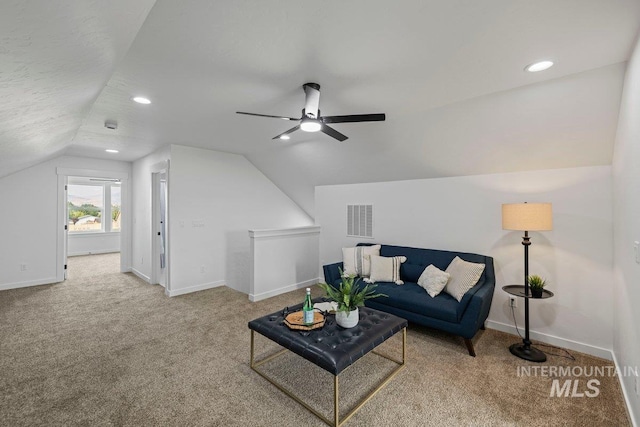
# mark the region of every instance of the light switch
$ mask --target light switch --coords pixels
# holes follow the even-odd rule
[[[640,242],[638,241],[634,241],[634,249],[635,259],[636,263],[640,264]]]

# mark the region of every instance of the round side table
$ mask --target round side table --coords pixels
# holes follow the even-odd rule
[[[523,342],[514,344],[509,347],[510,352],[516,356],[529,361],[540,363],[546,361],[546,356],[544,352],[532,346],[529,337],[529,316],[528,303],[530,299],[546,299],[554,296],[553,292],[543,289],[542,297],[533,297],[530,292],[525,292],[525,286],[521,285],[508,285],[501,288],[506,292],[513,296],[520,297],[525,299],[525,338],[523,338]]]

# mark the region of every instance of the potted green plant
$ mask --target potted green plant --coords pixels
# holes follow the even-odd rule
[[[364,286],[359,285],[360,278],[353,276],[346,276],[340,269],[341,278],[341,282],[338,288],[326,283],[320,283],[319,285],[326,293],[329,298],[337,303],[336,319],[336,323],[343,328],[350,328],[357,325],[359,318],[358,307],[363,306],[365,300],[388,295],[386,295],[375,292],[376,285],[372,284],[367,284]]]
[[[541,298],[543,293],[543,289],[546,284],[546,280],[538,275],[530,275],[528,278],[528,282],[532,297],[535,298]]]

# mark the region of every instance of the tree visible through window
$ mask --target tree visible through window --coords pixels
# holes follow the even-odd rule
[[[120,231],[121,217],[121,186],[110,186],[111,194],[111,220],[112,218],[111,227],[111,231]]]

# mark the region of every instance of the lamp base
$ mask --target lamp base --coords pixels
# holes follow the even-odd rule
[[[530,346],[526,346],[521,343],[517,343],[510,346],[509,349],[512,354],[522,359],[538,363],[545,362],[547,358],[546,357],[545,353],[535,348]]]

